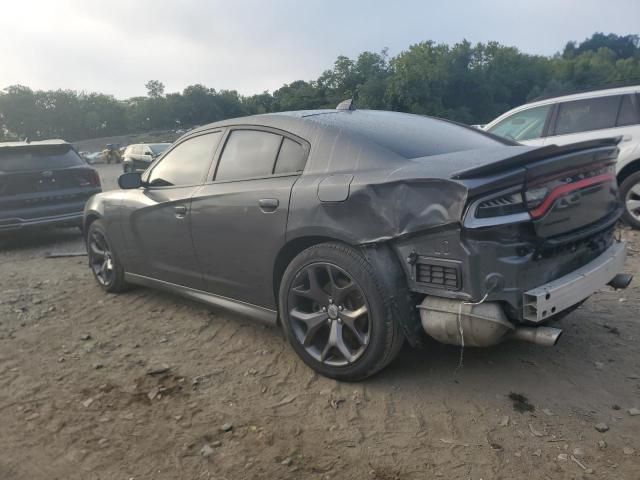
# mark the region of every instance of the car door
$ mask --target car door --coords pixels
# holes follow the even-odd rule
[[[600,138],[614,137],[621,136],[622,140],[619,145],[620,151],[619,158],[624,158],[635,149],[638,141],[637,110],[637,95],[609,95],[565,102],[560,103],[550,127],[550,134],[547,138],[547,143],[561,145]]]
[[[233,128],[228,131],[215,170],[212,174],[213,181],[199,188],[192,198],[191,217],[192,236],[197,258],[202,267],[205,287],[209,292],[267,308],[274,308],[273,269],[277,253],[284,244],[291,190],[304,167],[310,146],[303,140],[275,130],[253,128]]]
[[[124,225],[127,248],[126,255],[126,262],[129,272],[192,288],[203,289],[201,270],[195,256],[190,233],[190,208],[192,195],[203,183],[209,172],[213,155],[223,135],[222,130],[191,136],[178,144],[156,164],[143,175],[144,186],[128,195],[123,203],[125,219]]]
[[[553,104],[549,103],[520,110],[510,115],[491,126],[486,130],[493,134],[528,145],[537,146],[545,145],[545,139],[544,135],[553,109]]]

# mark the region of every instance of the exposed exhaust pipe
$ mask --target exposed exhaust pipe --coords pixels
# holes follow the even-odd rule
[[[607,284],[615,289],[626,289],[629,285],[633,279],[633,275],[629,274],[619,273]]]
[[[550,327],[516,327],[507,318],[500,304],[496,302],[487,302],[479,304],[471,304],[458,300],[427,296],[419,306],[422,326],[425,332],[440,342],[448,344],[481,347],[492,346],[509,339],[529,342],[544,346],[554,346],[562,334],[562,330]]]
[[[511,339],[529,342],[544,346],[555,346],[562,334],[562,330],[557,328],[541,326],[543,327],[517,327],[510,336]]]

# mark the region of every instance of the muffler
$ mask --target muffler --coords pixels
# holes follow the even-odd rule
[[[478,347],[488,347],[510,339],[525,341],[545,346],[554,346],[563,332],[559,329],[550,327],[515,327],[507,318],[500,304],[496,302],[487,302],[479,304],[470,304],[463,301],[431,296],[427,296],[419,306],[422,326],[426,333],[442,343]]]
[[[633,275],[629,274],[619,273],[607,284],[617,290],[618,289],[626,289],[629,285],[633,279]]]

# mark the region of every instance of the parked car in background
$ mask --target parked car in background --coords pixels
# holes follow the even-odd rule
[[[131,283],[160,288],[281,326],[294,350],[311,368],[334,379],[357,380],[372,375],[393,360],[406,338],[416,346],[426,333],[447,344],[488,347],[510,338],[554,346],[562,330],[542,325],[574,308],[607,283],[624,289],[631,277],[619,274],[625,259],[625,243],[614,239],[614,228],[622,210],[613,171],[618,149],[615,139],[544,148],[523,146],[469,127],[419,115],[354,109],[351,103],[337,109],[260,115],[218,122],[187,133],[143,173],[124,173],[118,180],[122,189],[94,196],[84,209],[89,265],[99,285],[107,292],[121,292]]]
[[[618,146],[620,150],[616,167],[616,173],[621,195],[625,204],[623,218],[629,225],[640,229],[640,86],[606,89],[545,99],[529,103],[511,110],[492,121],[484,127],[486,131],[523,144],[537,146],[552,145],[563,145],[588,140],[609,137],[622,137]]]
[[[0,232],[32,227],[55,226],[81,226],[85,202],[95,194],[101,192],[101,185],[98,173],[83,160],[70,144],[62,140],[47,140],[28,143],[21,142],[0,143]]]
[[[125,172],[142,171],[147,169],[151,162],[164,153],[171,145],[171,143],[150,143],[148,144],[133,144],[128,146],[124,151],[123,164],[123,171]]]
[[[83,156],[87,163],[92,164],[99,163],[103,161],[102,156],[103,156],[102,151],[96,151],[98,152],[93,152],[84,154]]]

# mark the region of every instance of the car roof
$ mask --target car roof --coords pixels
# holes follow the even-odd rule
[[[614,95],[619,95],[630,94],[640,92],[640,85],[631,86],[603,89],[593,90],[570,94],[545,98],[527,103],[523,106],[531,107],[532,106],[576,100],[599,97]]]
[[[185,137],[220,127],[239,126],[248,127],[252,126],[269,127],[285,131],[304,139],[313,141],[316,145],[330,148],[337,138],[348,139],[352,148],[363,148],[372,147],[386,150],[392,154],[406,158],[414,158],[445,153],[456,149],[460,150],[509,144],[507,142],[468,126],[433,117],[397,112],[377,110],[350,110],[325,109],[315,110],[291,111],[256,115],[222,121],[200,127],[189,132]]]
[[[510,115],[517,112],[540,106],[551,105],[562,102],[609,96],[618,95],[623,95],[636,93],[640,93],[640,85],[593,90],[577,93],[545,98],[540,100],[530,102],[511,109],[498,116],[486,124],[484,128],[492,127],[500,121]]]

